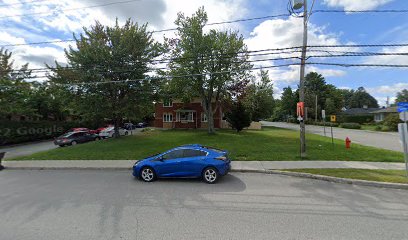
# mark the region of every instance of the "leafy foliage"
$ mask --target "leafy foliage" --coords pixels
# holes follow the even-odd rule
[[[408,102],[408,89],[403,89],[402,91],[397,93],[395,103],[402,102]]]
[[[250,126],[251,122],[251,115],[250,113],[240,101],[238,101],[233,104],[230,110],[226,115],[227,121],[232,127],[234,129],[238,132],[239,132],[245,128]]]
[[[393,131],[397,131],[398,129],[398,124],[403,122],[400,119],[398,114],[388,114],[385,118],[383,122],[383,125],[387,127],[388,127],[389,130]]]
[[[170,74],[173,75],[189,76],[173,78],[171,82],[171,88],[179,98],[186,99],[199,96],[201,99],[204,111],[208,117],[208,132],[213,134],[214,130],[213,114],[217,110],[211,105],[214,101],[219,104],[223,97],[230,96],[229,90],[242,81],[246,83],[248,76],[248,71],[252,66],[247,62],[248,58],[247,49],[243,37],[236,32],[232,32],[228,31],[224,32],[212,29],[208,32],[204,32],[203,28],[207,24],[208,18],[204,8],[199,8],[197,12],[190,17],[185,16],[183,13],[179,13],[175,23],[178,27],[177,35],[176,39],[167,39],[167,44],[172,59],[168,65],[170,69]]]

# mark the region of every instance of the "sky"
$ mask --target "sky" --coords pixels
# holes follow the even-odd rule
[[[178,11],[188,15],[192,14],[202,5],[209,15],[209,22],[216,22],[284,14],[288,13],[287,8],[288,0],[132,0],[61,0],[57,1],[47,0],[2,0],[0,4],[0,46],[69,39],[83,31],[83,27],[90,27],[96,20],[106,25],[113,25],[117,17],[122,24],[128,17],[141,24],[148,23],[149,29],[154,30],[173,28]],[[408,43],[408,13],[322,13],[316,12],[309,17],[308,45],[365,44],[381,44]],[[317,65],[307,65],[306,72],[315,71],[323,75],[327,82],[340,88],[355,89],[362,86],[379,101],[380,105],[384,106],[388,95],[393,103],[397,92],[408,87],[408,68],[348,67]],[[206,27],[223,30],[237,30],[243,35],[249,50],[257,50],[300,46],[302,42],[303,19],[294,17],[281,17]],[[64,65],[67,61],[63,52],[73,42],[62,42],[49,44],[10,46],[4,47],[13,53],[14,65],[19,66],[28,62],[30,68],[43,68],[45,64],[53,65],[56,61]],[[313,10],[361,10],[408,9],[408,0],[315,0]],[[308,52],[308,62],[374,64],[408,64],[408,56],[325,57],[313,59],[313,55],[327,55],[328,53],[316,51],[323,49],[315,48],[316,52]],[[296,88],[299,81],[299,66],[289,66],[288,67],[270,68],[269,73],[275,87],[275,97],[279,97],[283,88],[289,86]],[[346,52],[403,52],[408,53],[408,47],[382,47],[370,48],[354,47],[350,48],[330,49],[341,53],[330,53],[337,55]],[[299,60],[282,60],[255,62],[255,67],[286,64],[298,61]],[[163,42],[163,35],[169,37],[174,36],[174,32],[154,33],[155,40]],[[277,57],[300,56],[300,53],[286,53],[272,56]],[[252,59],[259,59],[263,57],[256,56]],[[271,54],[263,58],[272,58]],[[310,7],[314,0],[309,0]]]

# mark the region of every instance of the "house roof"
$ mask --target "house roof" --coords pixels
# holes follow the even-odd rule
[[[381,109],[379,108],[351,108],[342,112],[342,114],[349,115],[365,115],[370,114],[374,111]]]
[[[383,108],[379,110],[378,110],[371,112],[375,114],[378,113],[397,113],[398,111],[397,112],[397,107],[389,107],[387,108]]]

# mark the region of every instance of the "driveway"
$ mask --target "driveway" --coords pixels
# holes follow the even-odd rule
[[[394,132],[376,132],[372,131],[358,130],[339,128],[335,127],[337,128],[333,128],[333,134],[334,138],[344,140],[348,137],[351,139],[352,143],[357,143],[363,145],[375,147],[390,150],[403,152],[402,146],[400,142],[399,134]],[[278,122],[269,122],[263,121],[262,124],[264,126],[271,126],[288,129],[299,130],[299,125],[290,123]],[[307,132],[324,136],[324,130],[323,126],[307,125],[306,130]],[[330,137],[330,127],[326,127],[326,136]]]
[[[151,183],[145,183],[134,179],[129,171],[91,171],[81,170],[45,171],[10,170],[0,172],[0,239],[38,240],[73,239],[77,240],[104,239],[264,239],[272,240],[307,239],[321,240],[332,239],[362,240],[408,239],[407,223],[408,219],[408,191],[330,183],[316,180],[264,174],[236,173],[228,175],[215,185],[206,184],[198,180],[181,179],[177,180],[161,180]]]
[[[58,146],[54,145],[53,141],[41,141],[37,142],[20,144],[15,145],[6,147],[0,147],[0,152],[6,152],[6,156],[5,159],[11,159],[17,157],[25,156],[33,154],[38,152],[45,151],[53,149],[58,148]],[[132,135],[140,133],[142,129],[140,128],[136,128],[138,129],[133,130]]]

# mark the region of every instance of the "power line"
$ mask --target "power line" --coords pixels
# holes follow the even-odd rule
[[[43,12],[30,13],[26,14],[11,15],[5,16],[1,16],[0,19],[16,17],[31,16],[40,15],[60,13],[71,11],[81,10],[86,9],[92,8],[103,7],[120,4],[130,3],[132,2],[141,1],[143,0],[129,0],[125,1],[122,1],[106,3],[104,4],[92,5],[84,7],[72,8],[68,9],[54,10]]]
[[[406,9],[397,10],[393,9],[379,10],[324,10],[318,9],[320,10],[314,10],[313,13],[408,13],[408,10]]]

